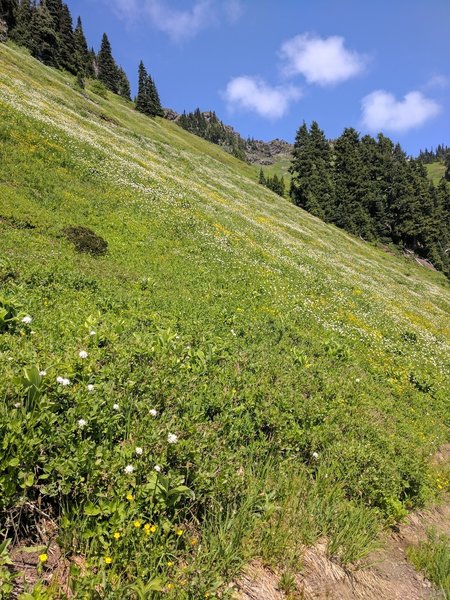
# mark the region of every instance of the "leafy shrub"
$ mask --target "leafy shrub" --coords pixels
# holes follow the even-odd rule
[[[105,86],[99,81],[98,80],[94,80],[91,85],[90,88],[92,92],[105,99],[107,98],[107,90]]]
[[[19,306],[15,300],[11,299],[4,298],[0,296],[0,333],[8,331],[12,331],[17,323],[19,310]]]
[[[108,243],[104,239],[88,228],[80,226],[76,227],[72,226],[64,229],[63,232],[68,240],[72,242],[75,246],[76,251],[82,253],[88,253],[94,256],[100,256],[106,254],[108,246]]]

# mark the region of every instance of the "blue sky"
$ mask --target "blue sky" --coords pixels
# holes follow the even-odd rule
[[[73,18],[81,16],[88,42],[97,50],[104,30],[108,33],[117,62],[127,71],[135,94],[138,62],[142,59],[156,82],[163,105],[179,112],[194,110],[197,106],[204,110],[215,110],[219,117],[243,135],[266,140],[281,138],[292,142],[299,124],[316,120],[329,138],[337,137],[345,127],[352,126],[362,133],[376,134],[379,130],[399,142],[408,153],[415,154],[422,148],[444,143],[450,146],[450,0],[68,0]]]

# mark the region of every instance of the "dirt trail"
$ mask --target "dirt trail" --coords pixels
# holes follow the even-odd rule
[[[326,554],[326,543],[320,543],[306,550],[304,555],[302,573],[296,576],[298,595],[292,597],[308,600],[441,600],[443,597],[426,578],[419,573],[406,561],[406,549],[426,538],[427,529],[433,528],[450,536],[450,503],[410,514],[405,523],[399,526],[397,531],[390,535],[382,549],[372,552],[364,562],[370,566],[356,570],[346,569],[330,560]],[[249,566],[236,584],[236,600],[282,600],[287,597],[278,587],[280,575],[265,568],[256,561]]]

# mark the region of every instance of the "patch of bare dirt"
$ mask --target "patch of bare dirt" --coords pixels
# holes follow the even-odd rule
[[[325,540],[305,550],[302,565],[302,573],[295,576],[298,593],[289,597],[307,600],[440,600],[444,598],[426,578],[416,571],[406,558],[406,549],[427,538],[427,529],[433,528],[450,536],[450,505],[446,504],[428,510],[413,512],[404,524],[400,525],[387,539],[382,549],[372,552],[365,561],[366,566],[361,568],[345,568],[330,559],[327,555]],[[281,600],[287,597],[279,588],[280,574],[270,570],[254,561],[236,583],[236,600]]]

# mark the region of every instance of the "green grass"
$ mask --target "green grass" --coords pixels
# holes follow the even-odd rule
[[[431,532],[428,537],[427,541],[422,542],[417,546],[411,547],[408,551],[408,558],[413,565],[430,579],[442,593],[445,600],[450,600],[450,538],[444,535],[439,535],[435,532]]]
[[[72,568],[76,598],[193,598],[227,596],[227,585],[245,562],[256,556],[284,565],[289,573],[301,558],[302,546],[327,537],[330,554],[345,562],[358,561],[371,549],[381,530],[435,495],[440,488],[427,462],[440,444],[449,440],[449,285],[444,276],[373,247],[305,213],[256,183],[253,168],[165,120],[145,118],[124,100],[77,89],[73,77],[44,67],[14,46],[0,45],[0,356],[2,375],[0,379],[0,507],[3,537],[18,540],[32,536],[43,512],[56,522],[61,549],[69,557],[82,555],[85,569]],[[105,256],[78,253],[65,233],[68,227],[88,227],[109,244]],[[69,387],[58,383],[57,376],[71,380]],[[168,444],[168,434],[176,434],[176,443]]]
[[[434,163],[428,164],[425,165],[428,173],[429,178],[432,180],[435,185],[438,185],[442,178],[445,172],[445,165],[439,161]]]

